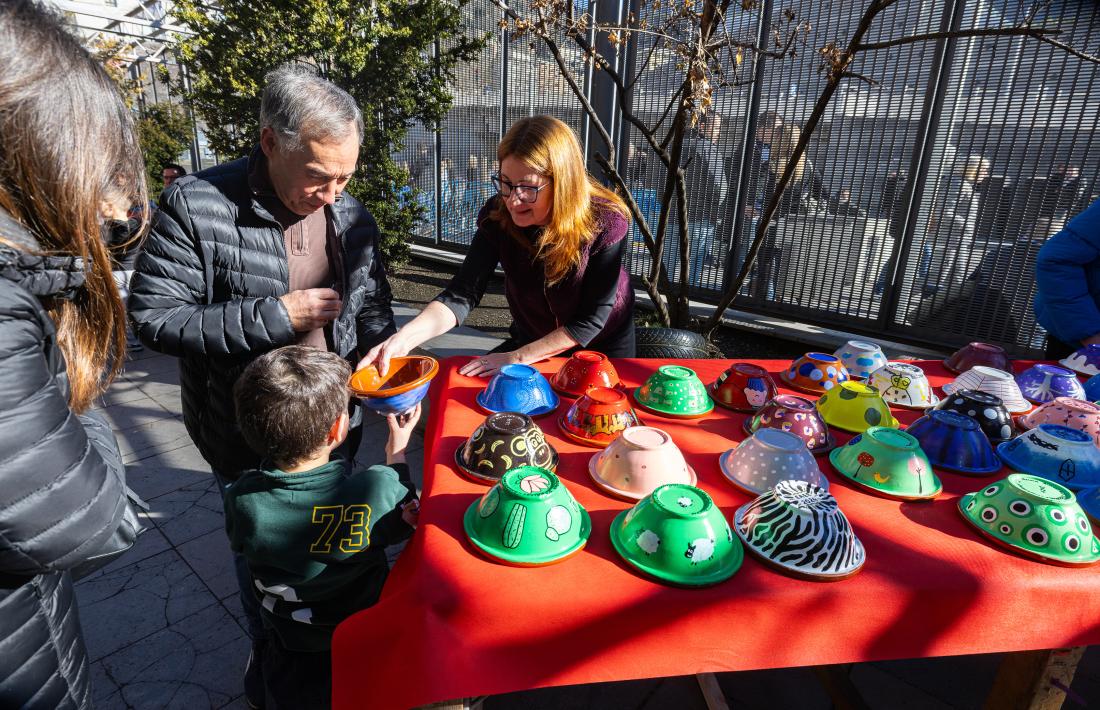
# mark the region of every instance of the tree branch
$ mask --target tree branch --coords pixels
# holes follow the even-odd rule
[[[1076,49],[1067,44],[1044,35],[1038,35],[1037,39],[1041,42],[1051,45],[1062,50],[1071,55],[1092,63],[1100,64],[1100,56],[1089,54]]]
[[[852,53],[877,50],[914,43],[953,38],[969,38],[993,36],[1018,36],[1042,38],[1047,35],[1054,35],[1061,34],[1061,30],[1042,29],[1022,26],[1005,28],[978,28],[941,32],[933,32],[906,36],[885,41],[859,44],[852,48]]]

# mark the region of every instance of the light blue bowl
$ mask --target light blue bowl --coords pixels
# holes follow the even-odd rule
[[[1098,524],[1100,524],[1100,487],[1095,487],[1084,490],[1077,494],[1077,501],[1088,517]]]
[[[1005,464],[1014,470],[1048,479],[1074,490],[1100,486],[1100,452],[1090,435],[1064,426],[1053,424],[1043,424],[997,447],[997,454]]]
[[[479,406],[490,412],[516,412],[535,417],[547,414],[555,410],[559,403],[559,398],[553,391],[546,377],[530,366],[517,364],[505,365],[490,381],[484,390],[476,396],[476,401]]]
[[[359,400],[364,408],[382,415],[400,414],[411,409],[425,397],[430,386],[430,380],[406,392],[388,397],[364,397]]]

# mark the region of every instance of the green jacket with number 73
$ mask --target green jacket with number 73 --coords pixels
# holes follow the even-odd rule
[[[226,526],[232,549],[245,556],[266,626],[274,630],[285,648],[298,651],[328,651],[334,626],[351,614],[376,603],[389,570],[384,547],[406,540],[413,530],[401,517],[402,506],[416,498],[405,464],[360,466],[335,456],[330,463],[301,473],[257,469],[246,472],[228,488],[225,499]]]

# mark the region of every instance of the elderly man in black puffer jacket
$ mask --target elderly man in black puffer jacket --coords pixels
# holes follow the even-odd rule
[[[179,179],[164,193],[152,232],[136,265],[128,307],[139,337],[149,348],[180,357],[183,415],[188,432],[224,487],[246,469],[259,466],[259,458],[244,442],[235,423],[232,387],[245,367],[263,353],[295,342],[328,349],[353,362],[394,332],[391,294],[379,253],[379,234],[373,218],[356,199],[341,193],[355,168],[363,133],[362,117],[350,94],[302,69],[283,68],[269,74],[262,99],[260,145],[246,158]],[[244,683],[249,701],[258,707],[260,683],[255,664],[265,637],[247,570],[238,558],[238,578],[254,644]],[[359,440],[360,408],[353,408],[349,455],[354,455]]]

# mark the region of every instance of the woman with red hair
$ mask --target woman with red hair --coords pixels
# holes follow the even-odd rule
[[[504,271],[506,296],[512,318],[509,338],[491,352],[462,366],[462,374],[490,376],[507,364],[528,364],[579,348],[598,350],[611,357],[634,357],[633,290],[623,264],[628,222],[626,207],[618,196],[595,181],[587,172],[580,146],[570,127],[551,116],[533,116],[516,121],[498,147],[499,173],[492,177],[497,193],[480,209],[475,236],[461,268],[445,290],[416,317],[386,341],[372,349],[360,363],[360,367],[376,362],[384,372],[391,357],[401,356],[426,341],[456,327],[480,301],[498,263]]]

